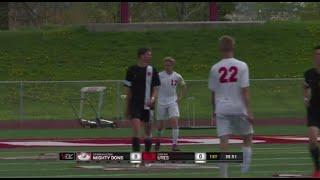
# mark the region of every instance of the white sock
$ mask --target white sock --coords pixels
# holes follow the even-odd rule
[[[178,139],[179,135],[179,129],[172,129],[172,142],[173,144],[177,144]]]
[[[220,176],[223,178],[228,178],[228,164],[226,163],[219,163],[219,165],[218,165],[220,169]]]
[[[243,173],[247,173],[249,170],[250,165],[251,161],[252,153],[252,149],[249,145],[249,147],[242,147],[243,157],[243,163],[241,167],[241,172]]]

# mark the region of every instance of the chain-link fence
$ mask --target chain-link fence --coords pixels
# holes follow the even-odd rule
[[[120,2],[9,2],[9,18],[11,28],[26,26],[39,27],[43,25],[75,25],[93,23],[120,23]],[[318,20],[320,17],[320,2],[217,2],[218,12],[217,20],[222,21],[252,21],[285,20]],[[209,2],[129,2],[129,6],[130,22],[157,22],[180,21],[209,21]]]
[[[80,89],[86,86],[106,86],[105,103],[102,112],[102,117],[112,120],[124,120],[124,113],[125,101],[122,96],[125,91],[122,80],[103,80],[99,81],[6,81],[0,82],[1,99],[0,110],[0,120],[61,120],[76,119],[77,117],[71,106],[71,102],[75,107],[79,107]],[[300,118],[304,117],[305,112],[302,100],[301,79],[252,79],[250,90],[252,102],[252,108],[256,119],[283,118]],[[208,89],[206,80],[187,80],[188,90],[188,95],[180,102],[181,120],[189,120],[190,123],[194,123],[199,120],[210,120],[212,112],[211,99],[211,95]],[[84,109],[84,117],[91,119],[95,119],[95,114],[89,106]],[[89,98],[92,105],[97,107],[98,101],[98,95],[92,94]]]

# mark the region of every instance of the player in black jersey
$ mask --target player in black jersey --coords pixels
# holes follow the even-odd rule
[[[140,142],[139,137],[140,127],[140,123],[143,122],[145,129],[145,151],[149,152],[152,146],[152,140],[151,136],[152,124],[151,125],[152,119],[154,106],[157,95],[157,90],[160,83],[159,75],[157,71],[154,67],[150,65],[152,56],[151,49],[147,48],[140,48],[138,51],[138,61],[137,65],[130,66],[127,72],[125,80],[126,92],[126,109],[125,114],[127,119],[131,120],[133,130],[132,145],[132,151],[136,152],[140,151]]]
[[[307,70],[304,74],[304,80],[305,78],[304,87],[304,102],[307,109],[307,125],[309,128],[309,148],[314,164],[315,170],[313,176],[316,177],[320,177],[319,151],[318,143],[317,142],[317,138],[319,133],[320,123],[320,46],[314,47],[314,68]]]

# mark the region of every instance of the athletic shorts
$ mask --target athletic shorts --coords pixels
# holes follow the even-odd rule
[[[149,110],[145,110],[143,104],[142,106],[136,105],[131,105],[130,109],[131,111],[130,110],[131,119],[139,119],[144,122],[152,122],[154,110],[153,109]]]
[[[220,137],[226,135],[247,135],[252,134],[254,133],[252,124],[248,122],[246,116],[242,116],[226,115],[217,115],[216,120],[217,131],[218,137]]]
[[[177,103],[171,103],[173,104],[165,105],[159,105],[158,103],[157,110],[157,120],[167,120],[171,118],[179,118],[180,116],[179,107]]]
[[[320,128],[320,109],[314,108],[308,108],[307,111],[307,125],[308,127],[313,126]]]

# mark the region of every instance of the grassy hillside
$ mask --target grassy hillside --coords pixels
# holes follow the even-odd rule
[[[0,32],[0,80],[46,80],[123,79],[126,67],[134,63],[136,58],[136,49],[143,46],[153,47],[153,60],[157,67],[161,70],[161,61],[164,56],[173,56],[178,60],[177,70],[188,79],[206,79],[211,65],[219,60],[219,55],[217,51],[217,40],[220,35],[228,34],[235,37],[237,42],[237,57],[247,62],[251,69],[251,77],[255,78],[276,77],[299,77],[304,70],[310,65],[311,48],[319,42],[320,22],[307,22],[305,23],[270,23],[261,26],[249,27],[218,28],[214,30],[205,29],[193,31],[189,30],[181,31],[153,32],[104,32],[98,33],[88,32],[83,28],[73,28],[69,27],[59,28],[44,28],[40,30],[24,30],[13,32]]]
[[[153,63],[161,70],[162,57],[167,56],[173,56],[178,60],[177,69],[186,79],[206,79],[211,66],[220,59],[217,50],[217,40],[220,35],[228,34],[235,37],[237,42],[237,57],[247,62],[250,68],[251,78],[301,77],[303,71],[311,66],[312,48],[319,42],[320,32],[320,23],[314,22],[298,23],[270,23],[260,26],[248,27],[218,28],[214,30],[205,29],[194,31],[189,30],[181,31],[153,32],[106,32],[98,33],[88,32],[83,28],[66,27],[60,28],[44,28],[40,30],[27,29],[14,32],[0,32],[0,80],[85,80],[108,79],[123,79],[127,67],[136,61],[136,49],[143,46],[153,47]],[[75,118],[67,99],[79,96],[79,89],[84,86],[93,85],[102,85],[107,86],[106,104],[103,113],[106,118],[117,119],[121,117],[123,109],[123,102],[120,98],[122,91],[121,84],[111,83],[43,84],[23,84],[23,109],[21,110],[19,84],[0,84],[0,106],[1,110],[0,119],[64,119]],[[301,81],[253,81],[251,91],[253,111],[257,118],[291,118],[304,117],[305,112],[301,99]],[[192,104],[194,105],[195,119],[205,119],[211,116],[210,93],[207,88],[207,81],[188,83],[189,87],[188,97],[195,97],[189,107],[187,98],[181,102],[181,112],[182,118],[187,119],[193,116]],[[23,116],[19,116],[19,111],[23,111]],[[93,113],[87,115],[93,117]]]

